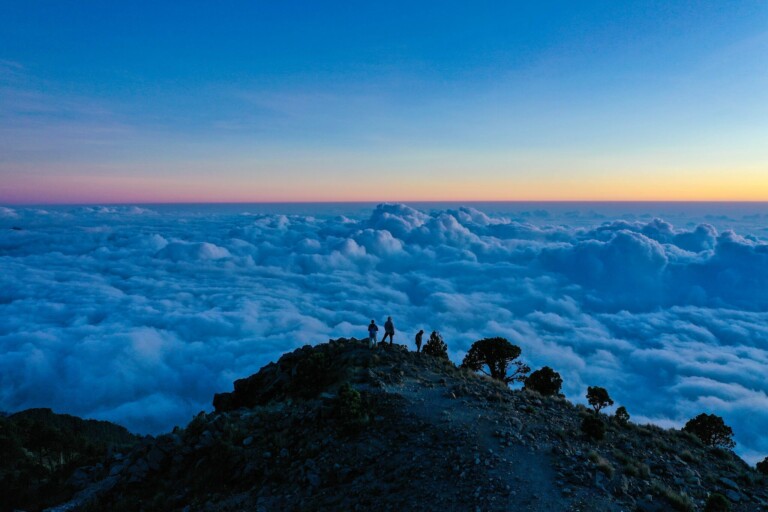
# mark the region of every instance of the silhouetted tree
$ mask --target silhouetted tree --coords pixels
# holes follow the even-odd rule
[[[627,425],[630,419],[630,415],[624,406],[621,406],[616,409],[614,417],[617,422],[621,425]]]
[[[713,414],[703,413],[688,421],[682,430],[693,434],[699,438],[705,445],[716,447],[720,447],[728,449],[735,447],[735,443],[732,438],[733,434],[731,427],[727,426],[722,418]]]
[[[756,466],[757,471],[763,474],[768,475],[768,457],[767,457],[762,460],[762,461],[757,463]]]
[[[442,336],[437,331],[433,331],[431,334],[429,339],[422,351],[423,353],[434,356],[448,359],[447,344],[443,340]]]
[[[521,355],[521,349],[504,338],[498,337],[480,339],[473,343],[463,360],[462,367],[483,373],[506,384],[518,381],[523,381],[530,368],[520,361],[515,361]],[[514,365],[515,369],[512,373],[508,374],[510,364]]]
[[[543,395],[554,395],[559,394],[563,382],[560,374],[549,367],[546,366],[532,373],[524,380],[524,389],[532,390],[538,392]]]
[[[594,409],[595,413],[599,413],[602,408],[613,405],[614,401],[610,397],[606,389],[598,386],[589,386],[587,392],[586,397],[589,403]]]
[[[585,434],[590,438],[596,440],[601,440],[604,436],[606,428],[604,422],[597,416],[589,415],[583,418],[580,429]]]

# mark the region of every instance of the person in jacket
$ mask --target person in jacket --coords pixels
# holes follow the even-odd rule
[[[393,337],[395,333],[395,329],[392,320],[391,315],[385,323],[385,334],[382,340],[382,343],[385,343],[388,336],[390,340],[390,345],[393,345]]]
[[[369,347],[374,348],[377,341],[377,333],[379,329],[374,320],[372,320],[368,327],[369,339]]]
[[[417,333],[415,337],[415,341],[417,349],[417,353],[421,352],[423,333],[424,335],[424,330],[422,329]]]

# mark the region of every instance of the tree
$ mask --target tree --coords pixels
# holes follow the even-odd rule
[[[756,466],[757,471],[765,475],[768,475],[768,457],[767,457],[762,460],[762,461],[757,463]]]
[[[598,386],[589,386],[587,392],[586,397],[589,403],[594,409],[595,413],[599,413],[602,408],[613,405],[614,401],[610,397],[606,389]]]
[[[521,355],[521,349],[504,338],[496,337],[482,339],[473,343],[463,360],[462,367],[483,373],[506,384],[518,381],[523,381],[530,368],[520,361],[514,361]],[[514,371],[508,375],[510,364],[515,366]]]
[[[617,422],[621,425],[627,425],[630,419],[630,415],[624,406],[620,406],[620,407],[616,409],[614,417]]]
[[[693,434],[700,439],[705,445],[730,449],[736,446],[732,438],[733,434],[731,427],[727,426],[722,418],[713,414],[703,413],[688,421],[682,430]]]
[[[549,367],[546,366],[532,373],[524,380],[524,389],[528,390],[532,390],[547,396],[559,394],[563,382],[560,374]]]
[[[434,356],[443,358],[448,359],[447,344],[443,340],[442,336],[437,331],[433,331],[431,334],[429,339],[423,349],[423,353]]]

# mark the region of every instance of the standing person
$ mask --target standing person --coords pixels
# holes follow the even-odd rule
[[[377,333],[379,329],[376,325],[374,320],[372,320],[368,327],[369,337],[369,347],[374,348],[377,341]]]
[[[415,341],[417,349],[417,353],[421,353],[422,339],[424,333],[423,329],[417,333],[415,337]]]
[[[390,316],[385,323],[385,334],[381,342],[385,344],[388,335],[390,339],[390,345],[393,345],[393,338],[395,331],[394,325]]]

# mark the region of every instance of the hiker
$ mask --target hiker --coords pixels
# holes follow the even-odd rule
[[[393,336],[395,332],[394,324],[390,315],[385,323],[385,334],[381,342],[385,344],[388,335],[390,339],[390,346],[393,345]]]
[[[372,320],[368,327],[369,337],[369,348],[374,348],[377,341],[377,333],[379,329],[376,325],[374,320]]]
[[[421,353],[422,339],[424,333],[423,329],[417,333],[415,337],[415,341],[417,349],[417,353]]]

